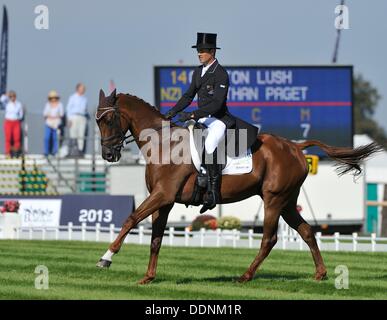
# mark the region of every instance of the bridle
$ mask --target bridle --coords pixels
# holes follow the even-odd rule
[[[113,111],[113,121],[107,125],[111,128],[115,127],[119,129],[119,133],[117,133],[107,137],[101,137],[101,145],[108,148],[113,149],[118,152],[123,148],[124,143],[128,144],[137,140],[132,134],[125,135],[127,134],[122,130],[120,120],[120,113],[118,104],[115,101],[114,103],[103,107],[99,107],[96,112],[95,117],[97,123],[108,113]],[[109,142],[117,138],[120,139],[118,143],[113,145],[109,145]],[[162,126],[154,130],[158,131],[164,128]],[[98,111],[103,111],[99,116]],[[176,125],[175,122],[171,124]]]
[[[132,134],[126,135],[126,132],[123,131],[121,127],[120,118],[121,115],[119,110],[119,106],[115,103],[110,106],[102,107],[98,108],[95,117],[97,124],[108,112],[113,112],[113,120],[111,124],[108,124],[110,128],[119,128],[119,132],[107,137],[101,137],[101,145],[105,147],[113,149],[119,152],[123,148],[124,144],[128,144],[135,141],[135,137]],[[109,141],[110,142],[117,138],[120,139],[118,143],[113,145],[109,145]],[[99,116],[98,111],[103,111]]]

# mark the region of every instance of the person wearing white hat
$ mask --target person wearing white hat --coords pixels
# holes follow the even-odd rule
[[[45,121],[44,144],[44,153],[46,157],[49,155],[55,155],[58,150],[58,129],[61,123],[62,119],[64,115],[64,109],[62,103],[60,102],[60,98],[58,94],[55,90],[51,90],[48,95],[48,101],[45,106],[43,114]]]

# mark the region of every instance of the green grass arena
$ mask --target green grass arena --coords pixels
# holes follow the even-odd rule
[[[0,299],[220,299],[224,300],[231,299],[387,299],[387,253],[339,252],[322,252],[328,271],[328,280],[317,282],[313,280],[314,266],[310,252],[273,250],[251,282],[244,284],[235,283],[235,279],[241,275],[252,261],[258,250],[253,249],[161,247],[157,277],[151,285],[138,285],[137,281],[145,274],[149,256],[149,245],[124,244],[119,254],[114,257],[112,266],[108,269],[101,269],[94,267],[97,261],[107,248],[108,244],[104,243],[69,241],[22,241],[0,240]],[[45,290],[35,289],[35,267],[39,265],[47,266],[49,273],[49,288]],[[349,271],[349,289],[335,289],[335,268],[339,265],[346,265]]]

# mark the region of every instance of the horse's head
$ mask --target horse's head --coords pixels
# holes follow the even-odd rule
[[[122,115],[122,111],[120,112],[119,98],[116,95],[116,89],[107,98],[101,88],[99,99],[99,103],[95,117],[101,134],[102,158],[110,162],[118,162],[121,156],[121,149],[126,138],[125,135],[128,129],[128,125]]]

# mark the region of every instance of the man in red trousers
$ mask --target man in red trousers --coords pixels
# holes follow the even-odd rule
[[[21,103],[16,99],[16,91],[10,91],[6,94],[3,94],[0,98],[1,102],[5,105],[5,119],[4,123],[5,143],[5,154],[9,156],[16,156],[20,154],[21,142],[21,122],[23,118],[23,107]]]

